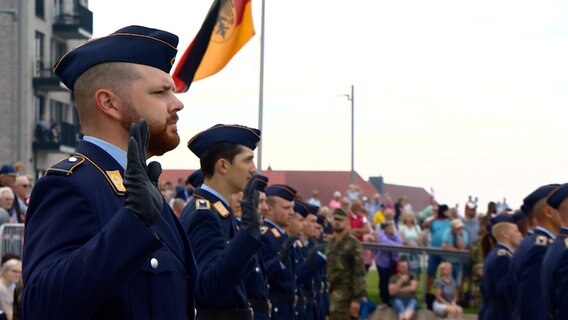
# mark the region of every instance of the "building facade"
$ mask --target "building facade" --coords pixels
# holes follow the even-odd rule
[[[77,114],[73,106],[72,94],[59,80],[52,71],[54,65],[65,53],[92,38],[93,14],[88,10],[88,0],[0,0],[0,78],[0,164],[8,163],[23,162],[27,172],[37,174],[74,151],[80,132]]]

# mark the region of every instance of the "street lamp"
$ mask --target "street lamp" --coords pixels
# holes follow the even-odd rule
[[[352,102],[351,103],[351,162],[350,183],[354,184],[355,177],[354,162],[354,85],[351,85],[351,94],[344,94],[343,96],[347,97],[348,101]]]

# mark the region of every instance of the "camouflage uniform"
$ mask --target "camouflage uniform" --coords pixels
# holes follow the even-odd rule
[[[330,307],[329,320],[343,320],[350,319],[350,305],[353,300],[359,302],[365,294],[366,284],[366,273],[363,262],[363,248],[360,242],[350,234],[346,234],[344,237],[338,240],[333,239],[326,244],[327,266],[327,274],[329,283]]]

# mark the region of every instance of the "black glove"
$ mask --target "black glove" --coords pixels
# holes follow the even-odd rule
[[[288,258],[292,249],[292,246],[295,241],[299,239],[299,237],[295,235],[292,235],[287,238],[282,245],[281,251],[280,252],[280,256],[282,261],[286,261]]]
[[[259,188],[266,185],[267,181],[266,177],[254,174],[254,175],[250,177],[245,187],[241,204],[242,214],[240,227],[248,232],[255,239],[259,240],[261,235],[260,228],[260,217],[258,213],[258,210]]]
[[[325,248],[326,244],[324,243],[320,243],[315,245],[309,249],[306,255],[306,260],[311,261],[318,252],[320,252],[324,253]]]
[[[125,199],[125,207],[132,212],[148,227],[153,225],[155,221],[161,213],[163,202],[163,197],[157,187],[158,180],[162,170],[159,163],[154,161],[146,166],[146,152],[149,138],[148,125],[144,119],[140,119],[138,123],[131,125],[128,143],[127,164],[125,172],[124,184],[126,188]]]

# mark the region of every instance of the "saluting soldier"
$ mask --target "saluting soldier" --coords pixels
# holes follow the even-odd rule
[[[304,219],[307,214],[307,210],[300,199],[296,199],[294,202],[294,211],[295,213],[289,225],[284,229],[289,236],[293,236],[297,239],[292,244],[292,254],[294,259],[296,284],[296,303],[295,308],[296,318],[299,320],[306,320],[306,299],[304,294],[306,289],[304,285],[308,285],[307,290],[310,290],[311,286],[305,283],[306,281],[305,277],[300,278],[300,268],[305,269],[305,263],[304,244],[300,238],[300,234],[303,227]]]
[[[328,312],[327,278],[326,276],[327,270],[327,261],[314,276],[314,288],[317,311],[316,320],[325,320],[327,316]],[[324,245],[324,254],[325,252],[325,242],[323,242],[323,220],[325,217],[318,215],[317,219],[318,225],[316,231],[316,235],[313,240],[313,245]]]
[[[327,258],[327,273],[329,281],[330,308],[329,315],[329,320],[345,320],[357,315],[360,308],[360,302],[365,294],[366,286],[366,272],[363,261],[363,248],[360,242],[349,233],[349,223],[347,214],[342,208],[336,208],[333,214],[334,219],[333,224],[334,233],[332,238],[327,244],[325,250]]]
[[[515,250],[522,240],[522,236],[515,222],[513,214],[502,213],[495,216],[491,219],[491,233],[498,243],[495,246],[489,254],[485,262],[481,289],[483,297],[483,304],[480,311],[480,320],[506,320],[512,318],[511,294],[512,296],[510,267],[511,259]]]
[[[296,278],[295,267],[292,250],[292,244],[298,238],[287,234],[284,229],[289,226],[294,215],[294,202],[296,198],[296,190],[287,185],[275,184],[266,188],[265,193],[267,197],[268,210],[265,215],[264,226],[268,228],[266,232],[262,235],[263,246],[261,250],[261,255],[266,269],[269,288],[269,297],[271,304],[271,319],[280,320],[292,320],[296,319],[295,309],[296,295]]]
[[[538,188],[523,199],[522,211],[525,212],[529,221],[535,221],[535,226],[533,234],[524,239],[514,253],[511,264],[512,281],[513,303],[513,318],[516,320],[547,320],[548,318],[543,307],[544,302],[542,294],[534,294],[541,291],[541,282],[540,278],[542,262],[548,248],[555,238],[559,231],[561,225],[560,216],[557,210],[549,206],[546,202],[550,193],[560,186],[559,184],[549,184]]]
[[[548,319],[568,319],[568,200],[568,184],[563,184],[549,195],[547,202],[551,207],[558,210],[561,221],[561,227],[558,235],[554,241],[548,248],[543,260],[541,270],[541,285],[545,311]]]
[[[258,185],[266,184],[266,180],[255,174],[254,151],[260,139],[260,130],[238,125],[216,125],[192,137],[187,146],[199,158],[204,181],[202,185],[194,191],[192,200],[185,208],[181,220],[191,242],[198,268],[196,304],[197,312],[196,319],[237,319],[250,320],[254,318],[249,304],[244,281],[251,264],[252,259],[262,246],[259,215],[257,210],[258,196]],[[228,200],[233,194],[245,191],[241,202],[242,216],[239,231]]]
[[[176,125],[183,104],[174,94],[175,85],[169,73],[177,51],[178,36],[165,31],[138,26],[127,26],[107,36],[92,40],[68,53],[55,65],[54,72],[73,93],[84,137],[79,143],[75,154],[50,168],[34,187],[26,218],[23,277],[25,286],[21,306],[21,319],[193,319],[196,267],[188,241],[176,217],[156,187],[162,167],[156,162],[146,163],[147,158],[160,155],[175,148],[180,140]]]

